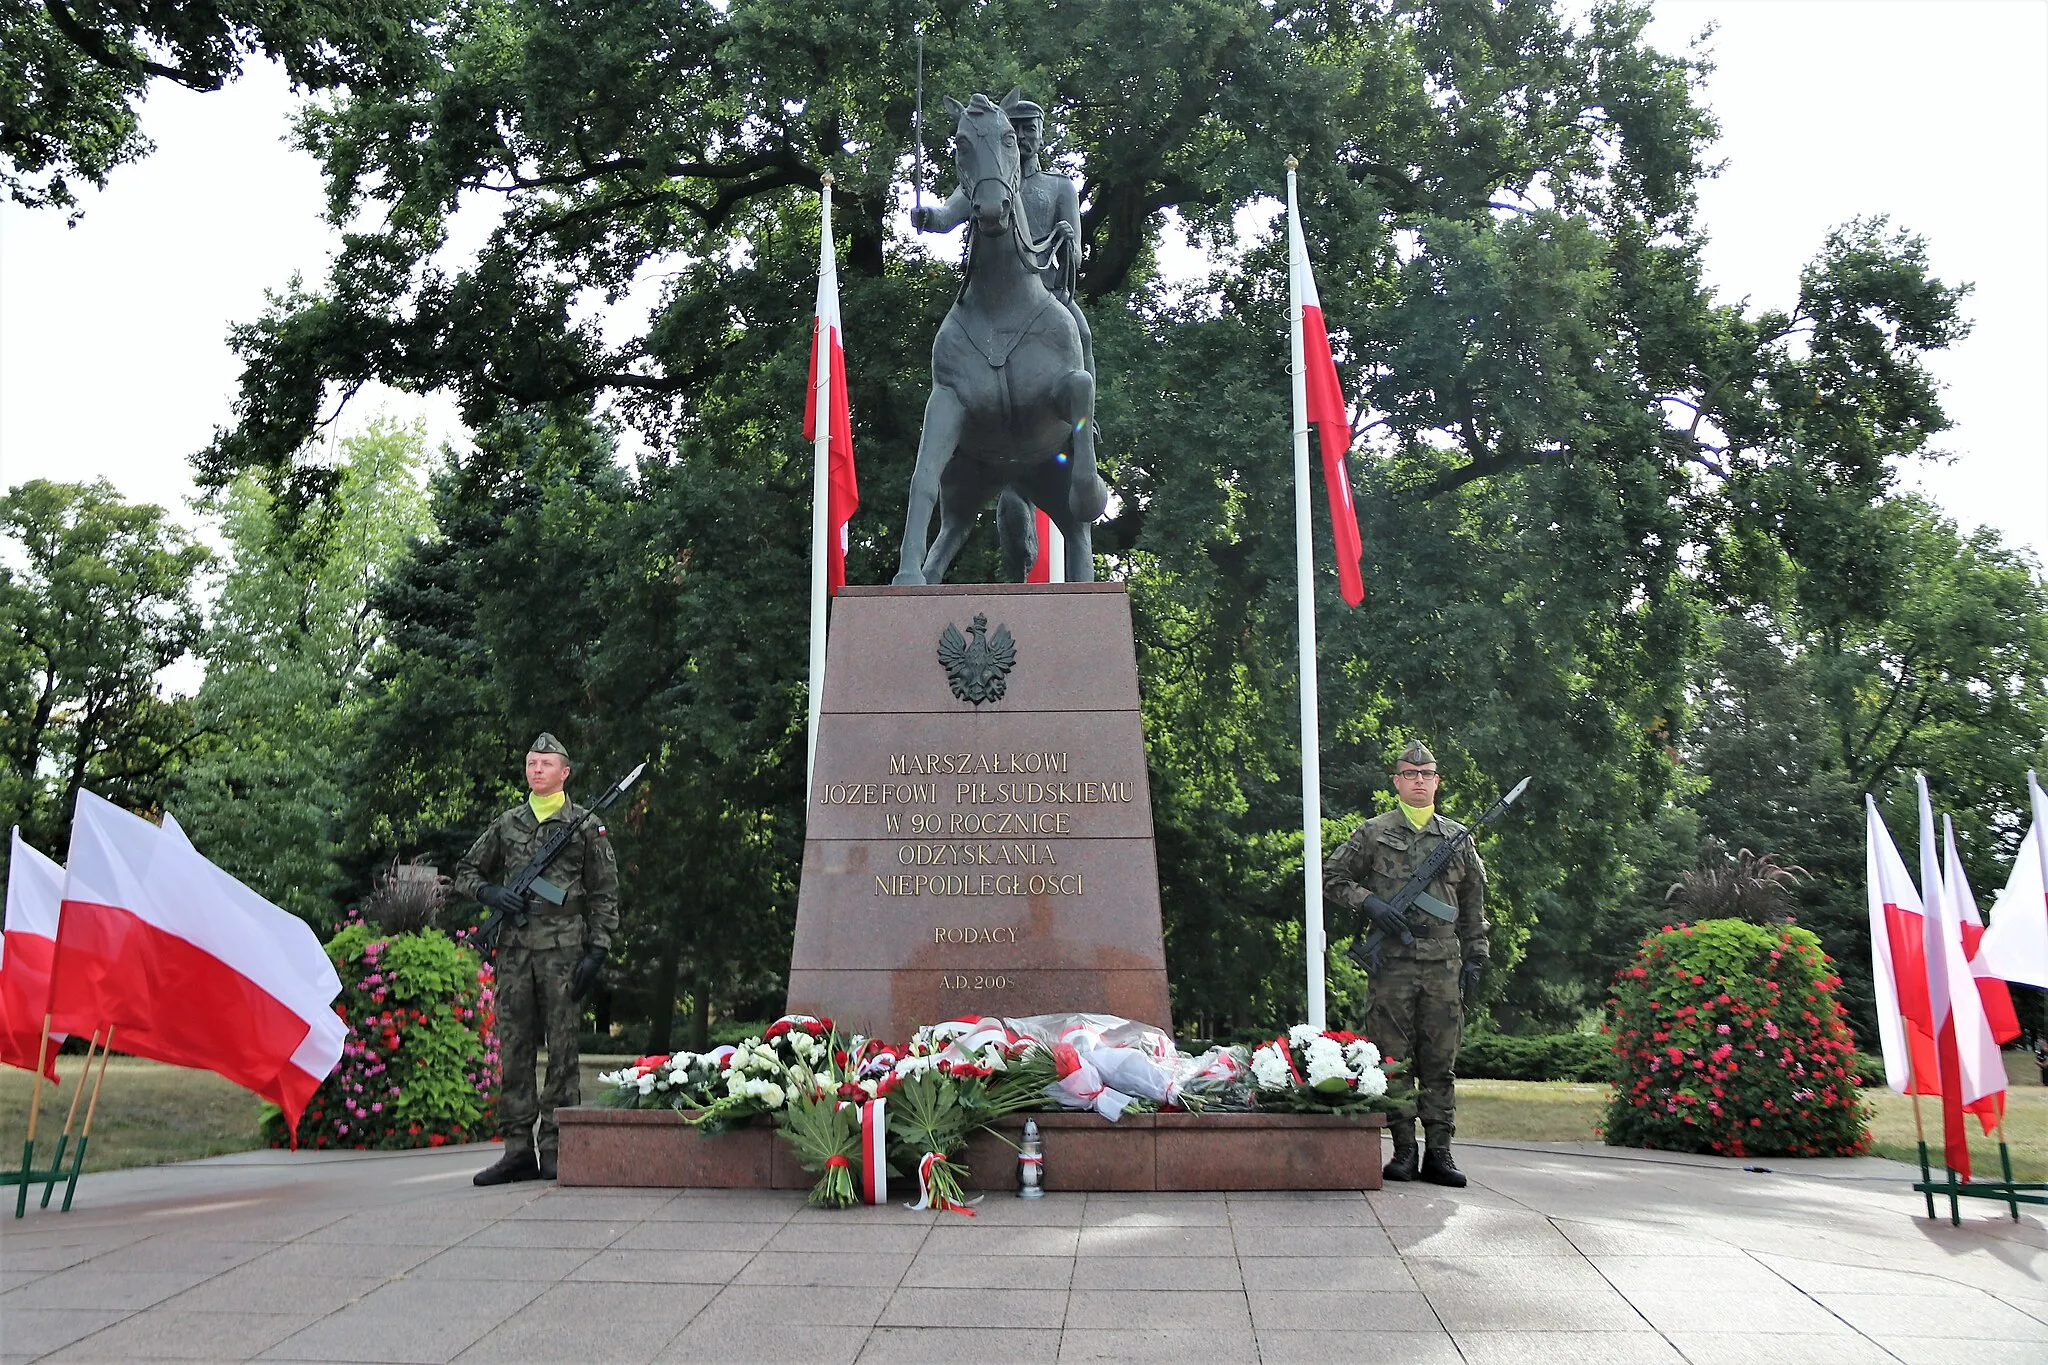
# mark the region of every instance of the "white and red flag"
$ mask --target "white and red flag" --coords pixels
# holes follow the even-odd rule
[[[1290,173],[1289,188],[1289,254],[1292,297],[1296,300],[1293,322],[1304,383],[1297,390],[1296,431],[1303,431],[1310,422],[1318,429],[1323,475],[1330,504],[1335,557],[1343,600],[1353,608],[1363,603],[1362,542],[1345,459],[1353,439],[1301,227]]]
[[[43,1075],[54,1084],[59,1080],[55,1067],[56,1050],[66,1035],[54,1032],[45,1044],[43,1032],[64,884],[64,869],[27,843],[17,829],[13,829],[5,906],[4,940],[0,940],[0,1063],[34,1072],[41,1056]]]
[[[1899,1094],[1940,1094],[1940,1073],[1927,980],[1923,904],[1872,797],[1866,795],[1867,827],[1866,862],[1874,993],[1887,1086]]]
[[[2015,857],[2007,885],[1995,903],[1991,925],[1984,933],[1973,965],[2001,979],[2048,989],[2048,799],[2031,771],[2028,776],[2032,824]]]
[[[312,929],[202,858],[171,820],[162,829],[87,792],[79,793],[49,993],[53,1026],[79,1033],[111,1023],[125,1053],[214,1072],[279,1105],[293,1129],[306,1102],[340,1059],[347,1028],[332,1008],[341,983]]]
[[[1988,1133],[2002,1114],[2006,1079],[2001,1052],[1992,1037],[1963,951],[1960,918],[1946,896],[1936,846],[1931,800],[1924,775],[1916,776],[1921,844],[1921,881],[1929,1002],[1934,1029],[1943,1103],[1945,1164],[1966,1180],[1970,1174],[1970,1162],[1963,1114],[1976,1113]]]
[[[1962,947],[1993,1040],[2001,1045],[2015,1040],[2021,1032],[2008,985],[1988,970],[1981,957],[1981,945],[1986,929],[1956,847],[1952,818],[1943,816],[1944,858],[1944,891],[1948,903],[1958,915]]]
[[[830,217],[830,186],[824,194],[819,271],[804,428],[804,437],[823,449],[827,493],[823,548],[827,563],[827,592],[834,595],[846,583],[845,562],[849,522],[859,505],[836,270],[836,259]],[[819,441],[821,430],[828,439]]]

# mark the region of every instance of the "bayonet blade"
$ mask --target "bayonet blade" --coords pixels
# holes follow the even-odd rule
[[[1524,777],[1503,799],[1503,805],[1512,805],[1524,792],[1530,785],[1533,780],[1533,775]]]

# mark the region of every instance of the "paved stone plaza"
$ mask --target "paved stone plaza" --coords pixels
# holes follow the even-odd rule
[[[536,1184],[477,1191],[468,1182],[491,1148],[369,1155],[260,1153],[86,1178],[73,1213],[36,1212],[0,1227],[0,1360],[536,1361],[992,1361],[1116,1360],[1405,1362],[1733,1363],[2048,1361],[2048,1232],[2038,1211],[2013,1224],[2000,1206],[1965,1207],[1963,1227],[1922,1219],[1906,1168],[1882,1161],[1772,1161],[1769,1175],[1727,1162],[1554,1145],[1467,1145],[1459,1153],[1474,1185],[1459,1193],[1419,1185],[1369,1194],[990,1196],[974,1220],[891,1209],[810,1211],[799,1194],[564,1190]]]

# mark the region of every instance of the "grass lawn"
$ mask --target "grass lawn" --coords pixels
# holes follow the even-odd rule
[[[260,1102],[247,1091],[209,1074],[118,1056],[108,1066],[85,1169],[94,1171],[183,1160],[256,1148]],[[1594,1141],[1603,1116],[1607,1086],[1581,1083],[1465,1080],[1459,1082],[1459,1136],[1473,1140]],[[2048,1180],[2048,1095],[2028,1054],[2007,1052],[2010,1078],[2006,1136],[2018,1180]],[[1911,1100],[1884,1090],[1866,1091],[1876,1155],[1917,1162]],[[17,1163],[26,1121],[30,1076],[24,1071],[0,1068],[0,1162]],[[55,1092],[44,1086],[37,1153],[46,1160],[65,1118],[82,1058],[68,1056],[59,1063],[65,1084]],[[1998,1175],[1997,1146],[1971,1123],[1973,1160],[1979,1177]],[[585,1057],[581,1069],[585,1097],[599,1093],[598,1074],[632,1059]],[[1923,1114],[1938,1142],[1938,1102],[1922,1101]]]

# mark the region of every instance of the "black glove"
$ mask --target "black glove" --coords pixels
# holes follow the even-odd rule
[[[590,949],[580,960],[572,971],[569,987],[572,999],[580,1002],[588,996],[596,985],[605,962],[606,955],[601,949]]]
[[[517,915],[525,910],[524,898],[506,887],[488,884],[480,887],[476,893],[476,899],[484,906],[502,915]]]
[[[1486,965],[1485,960],[1476,958],[1466,961],[1462,966],[1459,977],[1459,987],[1462,1007],[1469,1009],[1478,994],[1485,975]]]
[[[1413,942],[1413,935],[1407,924],[1405,916],[1383,900],[1374,897],[1367,900],[1363,907],[1366,920],[1383,933],[1404,943]]]

